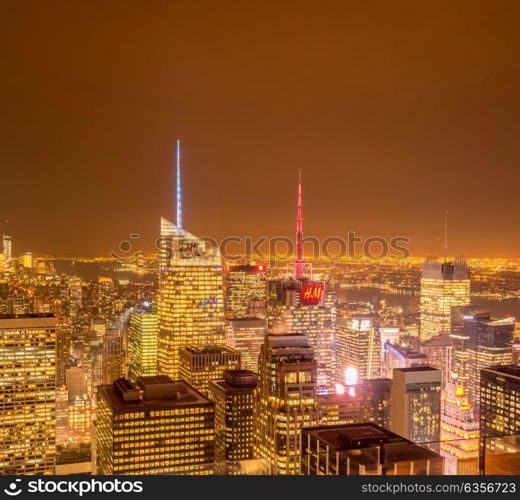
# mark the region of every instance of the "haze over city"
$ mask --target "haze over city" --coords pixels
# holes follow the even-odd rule
[[[269,497],[282,483],[271,486],[266,476],[347,476],[343,489],[373,494],[516,493],[520,488],[520,236],[516,230],[520,120],[519,3],[492,1],[246,1],[31,0],[3,5],[0,27],[1,67],[0,161],[2,165],[0,218],[0,488],[9,496],[39,493],[78,495],[124,493],[171,496],[189,476],[201,476],[188,484],[190,496],[213,497],[216,490],[244,493],[235,476],[261,476]],[[214,491],[197,495],[204,484]]]
[[[412,255],[442,254],[443,210],[450,210],[450,253],[472,256],[519,256],[520,237],[514,230],[518,215],[516,190],[519,180],[519,92],[517,4],[510,2],[376,2],[358,4],[333,1],[323,3],[299,2],[98,2],[31,2],[31,9],[16,1],[4,5],[0,33],[3,73],[0,89],[3,99],[0,140],[3,190],[0,213],[19,250],[62,255],[106,255],[131,233],[142,234],[142,250],[150,252],[158,232],[157,217],[174,215],[175,140],[182,139],[185,224],[195,234],[216,236],[293,236],[296,171],[303,170],[305,234],[322,238],[354,231],[363,236],[408,236]]]

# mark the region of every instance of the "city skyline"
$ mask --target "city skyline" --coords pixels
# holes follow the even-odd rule
[[[9,4],[0,23],[0,46],[7,41],[0,90],[6,101],[0,122],[0,157],[3,187],[0,208],[0,422],[0,475],[59,476],[59,481],[11,479],[4,493],[63,492],[64,485],[116,493],[120,475],[122,493],[140,492],[151,476],[416,476],[415,493],[516,493],[520,466],[520,238],[516,233],[516,188],[519,184],[520,70],[515,66],[520,38],[513,10],[487,0],[370,2],[221,2],[174,0],[40,3],[30,0],[30,9]],[[413,493],[406,481],[364,483],[360,491],[366,492]],[[466,476],[464,482],[445,481],[442,476]],[[424,485],[419,476],[440,476]]]
[[[237,6],[160,2],[149,8],[130,1],[123,11],[115,2],[96,7],[62,2],[51,9],[34,3],[28,12],[13,3],[4,9],[2,32],[6,78],[0,83],[5,110],[1,124],[0,157],[6,189],[0,217],[23,251],[64,255],[105,255],[130,234],[141,233],[145,251],[153,246],[159,216],[170,217],[174,210],[176,139],[182,139],[186,225],[194,234],[216,236],[293,235],[293,178],[301,168],[305,181],[305,232],[322,238],[351,230],[365,236],[409,236],[412,255],[442,254],[443,209],[450,210],[450,252],[472,256],[518,256],[519,237],[509,231],[517,217],[514,188],[519,181],[517,148],[519,71],[511,64],[519,41],[512,12],[518,5],[498,6],[488,2],[442,3],[428,9],[413,2],[401,2],[402,9],[382,3],[376,6],[348,6],[332,1],[327,10],[304,2],[298,10],[272,3]]]

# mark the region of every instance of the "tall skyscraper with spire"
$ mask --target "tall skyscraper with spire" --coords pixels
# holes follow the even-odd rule
[[[444,261],[442,262],[429,258],[425,260],[422,271],[420,301],[420,340],[428,340],[436,335],[451,334],[452,307],[469,306],[470,300],[470,275],[469,268],[464,258],[460,257],[451,262],[447,260],[448,240],[448,210],[444,211],[444,243],[443,247]]]
[[[453,307],[470,305],[470,278],[469,269],[464,259],[460,258],[452,262],[445,261],[441,263],[432,259],[427,259],[423,265],[421,281],[420,310],[420,340],[426,340],[438,335],[450,334],[452,310]]]
[[[181,171],[180,152],[180,144],[178,140],[177,148],[177,225],[165,218],[161,218],[161,242],[158,308],[159,322],[159,330],[157,346],[158,373],[170,376],[174,380],[179,379],[179,349],[188,345],[202,346],[225,344],[224,301],[221,255],[218,249],[207,249],[204,241],[185,230],[182,225]]]
[[[302,180],[300,171],[298,179],[296,246],[295,273],[294,277],[273,284],[274,289],[271,298],[269,318],[269,328],[276,334],[298,334],[305,335],[314,351],[315,358],[317,365],[317,388],[319,392],[329,390],[334,387],[336,366],[336,318],[335,293],[329,290],[325,281],[313,281],[305,275],[302,247],[303,241],[302,196]]]

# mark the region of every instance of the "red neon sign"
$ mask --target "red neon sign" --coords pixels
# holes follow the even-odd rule
[[[300,298],[303,303],[315,303],[319,302],[322,298],[323,294],[324,286],[320,284],[309,284],[311,285],[304,286],[300,293]]]

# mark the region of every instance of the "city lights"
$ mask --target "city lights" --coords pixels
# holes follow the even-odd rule
[[[247,496],[263,483],[270,498],[282,484],[269,476],[346,476],[338,495],[386,492],[396,498],[411,484],[419,496],[513,493],[520,491],[520,234],[518,230],[520,105],[520,2],[330,2],[116,2],[27,2],[3,2],[1,15],[2,67],[0,270],[0,472],[7,497],[39,492],[70,493],[64,485],[83,484],[101,491],[108,485],[153,497],[202,496],[197,489],[206,483],[210,496]],[[308,483],[297,478],[287,482],[289,497]],[[320,496],[333,496],[325,479],[314,487]],[[235,476],[263,476],[244,486]]]

